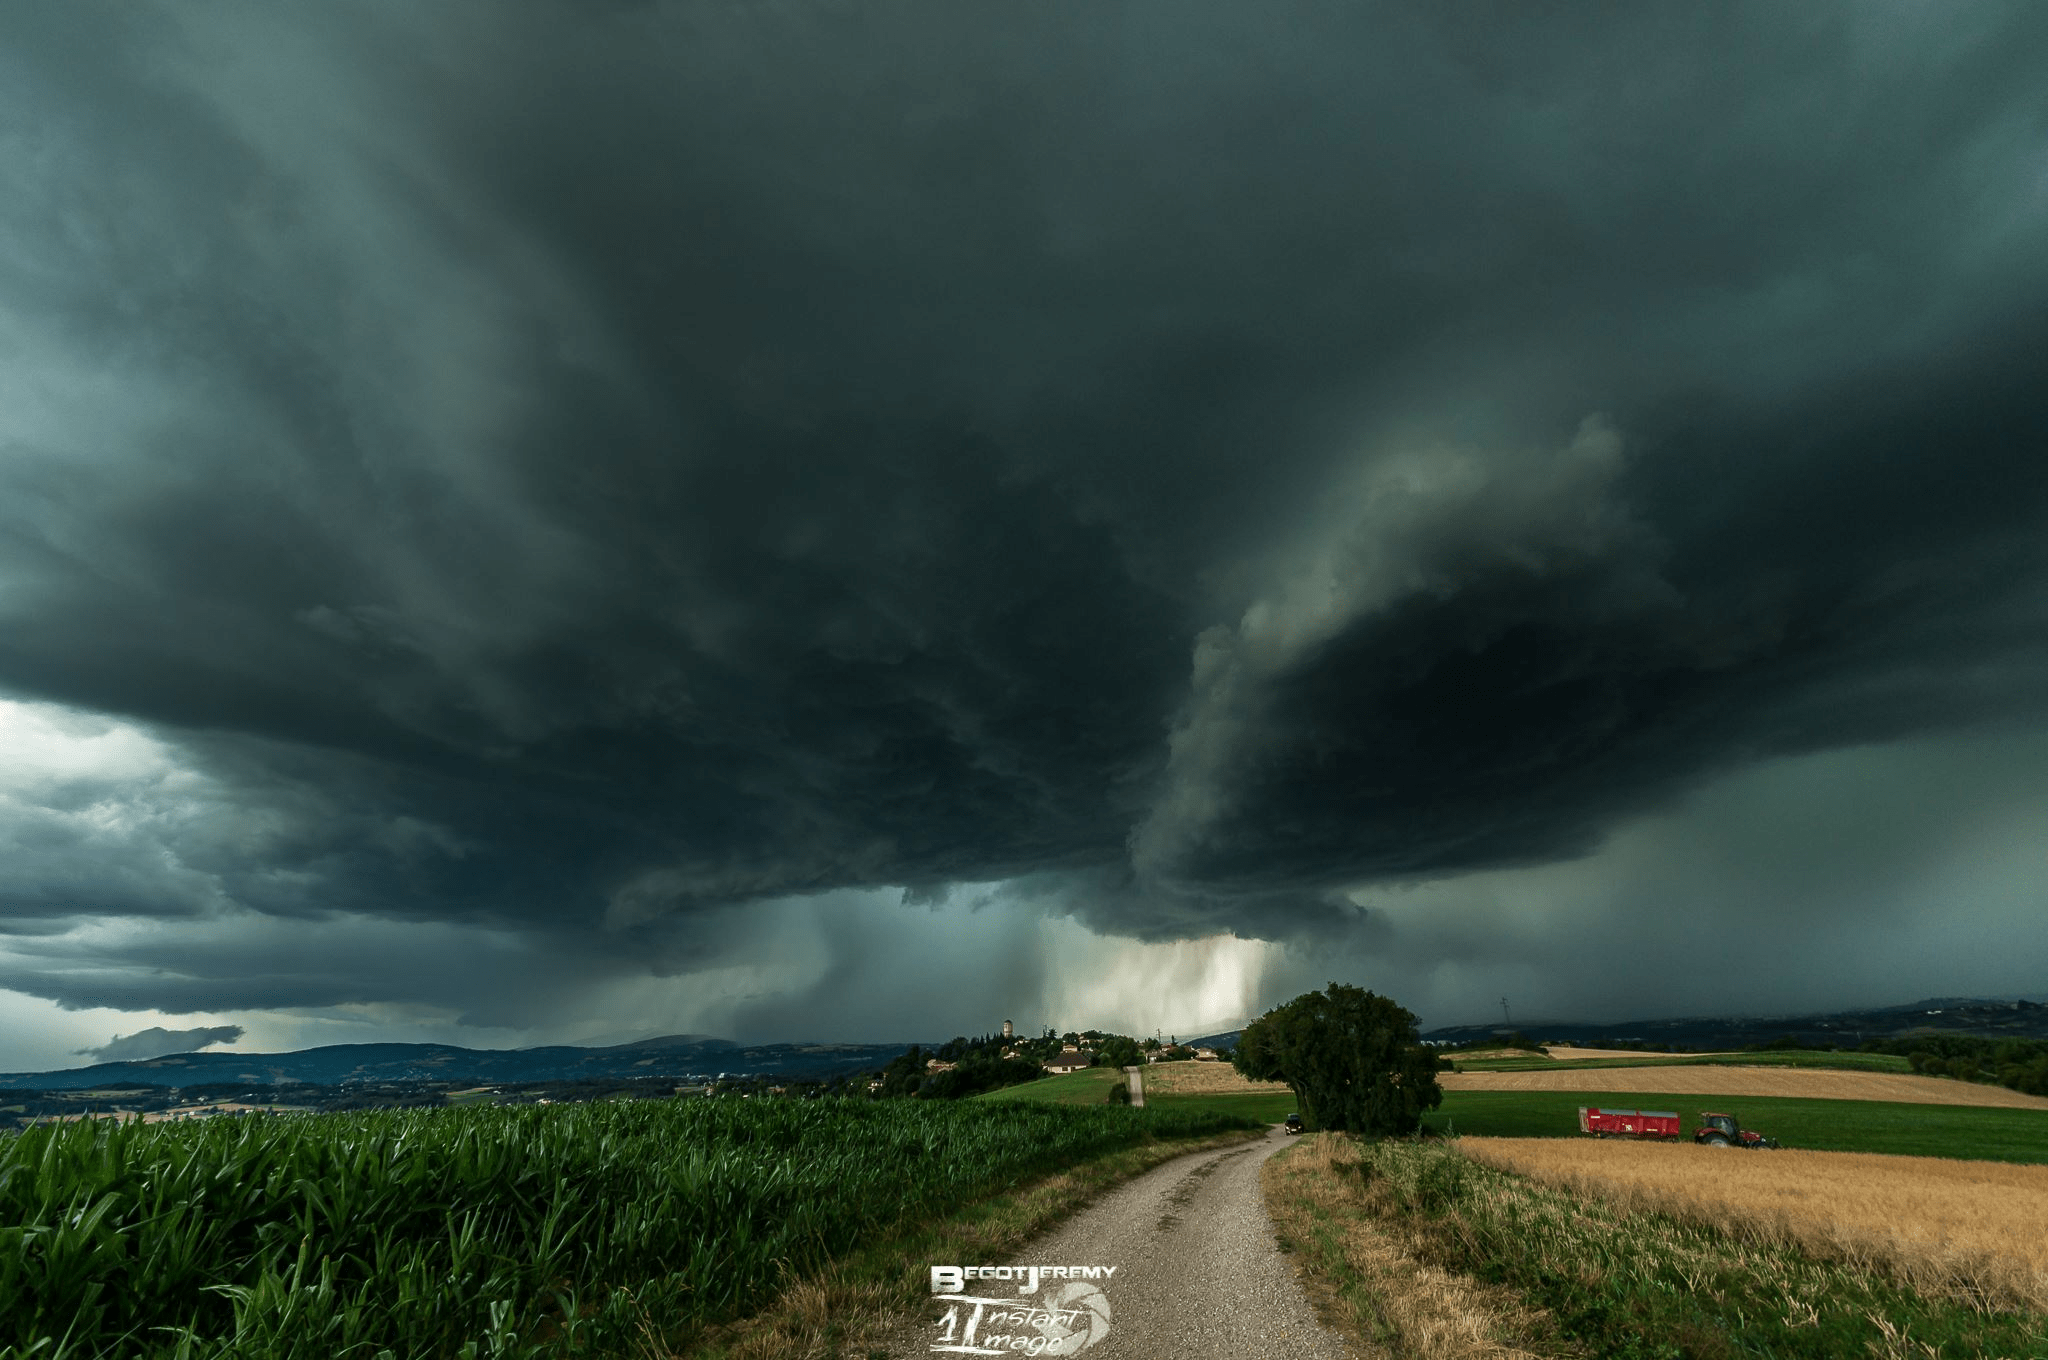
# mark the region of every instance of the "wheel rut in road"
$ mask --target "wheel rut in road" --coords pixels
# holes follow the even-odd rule
[[[1265,1161],[1291,1142],[1276,1128],[1257,1144],[1178,1157],[1114,1189],[1055,1229],[996,1265],[1115,1267],[1114,1273],[1098,1280],[1109,1309],[1106,1329],[1094,1320],[1091,1343],[1038,1351],[1044,1355],[1080,1354],[1095,1360],[1324,1360],[1361,1355],[1344,1338],[1322,1325],[1300,1286],[1294,1267],[1280,1248],[1260,1191],[1259,1172]],[[927,1321],[914,1343],[890,1354],[1028,1354],[1017,1342],[1035,1333],[1012,1326],[979,1330],[972,1350],[956,1324],[951,1349],[938,1351],[939,1331]],[[1000,1281],[976,1281],[968,1293],[1005,1297],[1032,1287]]]
[[[1254,1148],[1245,1148],[1202,1161],[1186,1175],[1166,1198],[1167,1212],[1162,1215],[1156,1225],[1158,1231],[1170,1231],[1180,1226],[1182,1220],[1178,1211],[1191,1205],[1201,1182],[1215,1173],[1233,1159],[1253,1154]]]

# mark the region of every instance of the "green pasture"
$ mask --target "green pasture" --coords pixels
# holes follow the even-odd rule
[[[447,1093],[445,1097],[446,1104],[452,1107],[473,1104],[494,1104],[497,1099],[497,1094],[488,1088]]]
[[[1267,1124],[1277,1123],[1299,1108],[1294,1097],[1287,1093],[1162,1095],[1147,1089],[1146,1108],[1188,1117],[1217,1117],[1250,1119]],[[992,1102],[1026,1101],[1075,1105],[1106,1104],[1110,1088],[1125,1080],[1120,1069],[1091,1068],[981,1094],[973,1099]]]
[[[1111,1087],[1125,1083],[1126,1077],[1120,1068],[1092,1067],[1080,1071],[1051,1076],[983,1093],[971,1099],[983,1101],[1021,1101],[1071,1105],[1107,1104]]]
[[[1526,1092],[1448,1091],[1440,1108],[1424,1117],[1424,1128],[1439,1134],[1518,1137],[1578,1137],[1577,1112],[1580,1106],[1679,1111],[1686,1139],[1699,1125],[1700,1111],[1732,1112],[1744,1126],[1778,1139],[1785,1147],[2048,1164],[2048,1110],[1777,1097],[1744,1097],[1631,1092]],[[1271,1125],[1299,1108],[1291,1095],[1283,1094],[1147,1095],[1147,1107],[1188,1113],[1233,1114]]]
[[[1188,1117],[1235,1117],[1274,1125],[1299,1108],[1294,1097],[1287,1093],[1162,1095],[1147,1089],[1146,1108]],[[1120,1069],[1093,1068],[1074,1073],[1059,1075],[982,1094],[973,1099],[992,1102],[1026,1101],[1074,1105],[1107,1104],[1109,1089],[1125,1080]]]
[[[1578,1137],[1577,1112],[1580,1106],[1680,1112],[1685,1136],[1689,1139],[1703,1109],[1734,1114],[1743,1126],[1777,1138],[1785,1147],[2048,1164],[2048,1110],[2033,1110],[1804,1098],[1714,1096],[1635,1092],[1449,1091],[1441,1107],[1424,1118],[1425,1128],[1440,1134],[1522,1137]]]
[[[1279,1123],[1287,1114],[1299,1111],[1299,1106],[1292,1093],[1272,1093],[1163,1095],[1146,1094],[1147,1107],[1188,1113],[1233,1114],[1268,1124]]]

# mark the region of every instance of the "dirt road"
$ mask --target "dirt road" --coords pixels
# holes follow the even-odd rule
[[[1276,1129],[1260,1142],[1176,1158],[1120,1187],[1012,1258],[1017,1265],[1117,1267],[1100,1285],[1109,1315],[1100,1321],[1083,1317],[1080,1329],[1100,1335],[1083,1349],[1078,1335],[1064,1348],[1034,1352],[1047,1355],[1083,1354],[1090,1360],[1322,1360],[1356,1356],[1341,1338],[1323,1328],[1303,1295],[1289,1260],[1279,1252],[1258,1184],[1261,1165],[1290,1141]],[[952,1350],[943,1350],[938,1328],[928,1325],[918,1347],[890,1354],[1025,1354],[1004,1341],[984,1351],[965,1348],[956,1326]],[[1008,1297],[1015,1285],[993,1281],[969,1292]],[[982,1328],[975,1341],[981,1347],[1018,1327]],[[1045,1286],[1037,1298],[1065,1288],[1085,1303],[1090,1285]]]

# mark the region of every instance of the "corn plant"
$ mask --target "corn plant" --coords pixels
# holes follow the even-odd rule
[[[785,1281],[899,1225],[948,1213],[1029,1176],[1136,1142],[1236,1126],[1231,1115],[1004,1103],[712,1100],[394,1111],[153,1125],[78,1123],[32,1129],[0,1142],[0,1360],[76,1360],[80,1357],[279,1360],[433,1356],[497,1358],[604,1352],[640,1331],[685,1329],[758,1309]]]

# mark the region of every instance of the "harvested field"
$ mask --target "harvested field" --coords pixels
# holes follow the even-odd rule
[[[1663,1213],[1749,1240],[1791,1245],[1814,1255],[1880,1271],[1926,1294],[1960,1299],[1973,1305],[2048,1311],[2048,1238],[2039,1229],[2048,1219],[2048,1167],[1871,1154],[1789,1150],[1765,1154],[1707,1150],[1693,1146],[1544,1139],[1465,1138],[1458,1147],[1471,1160],[1599,1197],[1621,1210]]]
[[[1438,1083],[1447,1091],[1522,1091],[1675,1092],[1712,1096],[1766,1096],[2048,1110],[2048,1099],[1977,1083],[1907,1074],[1855,1072],[1826,1069],[1672,1065],[1631,1068],[1540,1070],[1535,1071],[1438,1073]]]
[[[1504,1048],[1494,1048],[1455,1052],[1443,1055],[1460,1062],[1477,1061],[1493,1061],[1523,1059],[1538,1059],[1548,1055],[1528,1050]]]
[[[1970,1277],[1911,1286],[1890,1265],[1873,1270],[1851,1260],[1831,1260],[1757,1231],[1753,1217],[1722,1227],[1628,1205],[1480,1163],[1458,1145],[1388,1139],[1356,1142],[1332,1159],[1334,1172],[1352,1183],[1353,1199],[1416,1262],[1511,1291],[1520,1310],[1490,1309],[1513,1330],[1498,1341],[1546,1356],[1613,1356],[1830,1360],[1852,1356],[1888,1360],[2048,1360],[2041,1312],[2004,1304]],[[1385,1309],[1375,1308],[1367,1261],[1346,1273],[1365,1282],[1355,1290],[1364,1322],[1384,1324],[1403,1357],[1421,1352]],[[1328,1263],[1348,1205],[1332,1197],[1316,1207],[1328,1217],[1302,1252]],[[1747,1158],[1753,1154],[1696,1152],[1699,1157]]]
[[[1228,1063],[1181,1061],[1148,1065],[1142,1073],[1146,1092],[1168,1095],[1268,1094],[1291,1092],[1284,1083],[1248,1081]]]
[[[1726,1056],[1723,1052],[1670,1054],[1635,1050],[1611,1050],[1563,1045],[1547,1045],[1545,1051],[1549,1057],[1562,1061],[1608,1059],[1683,1058]]]

